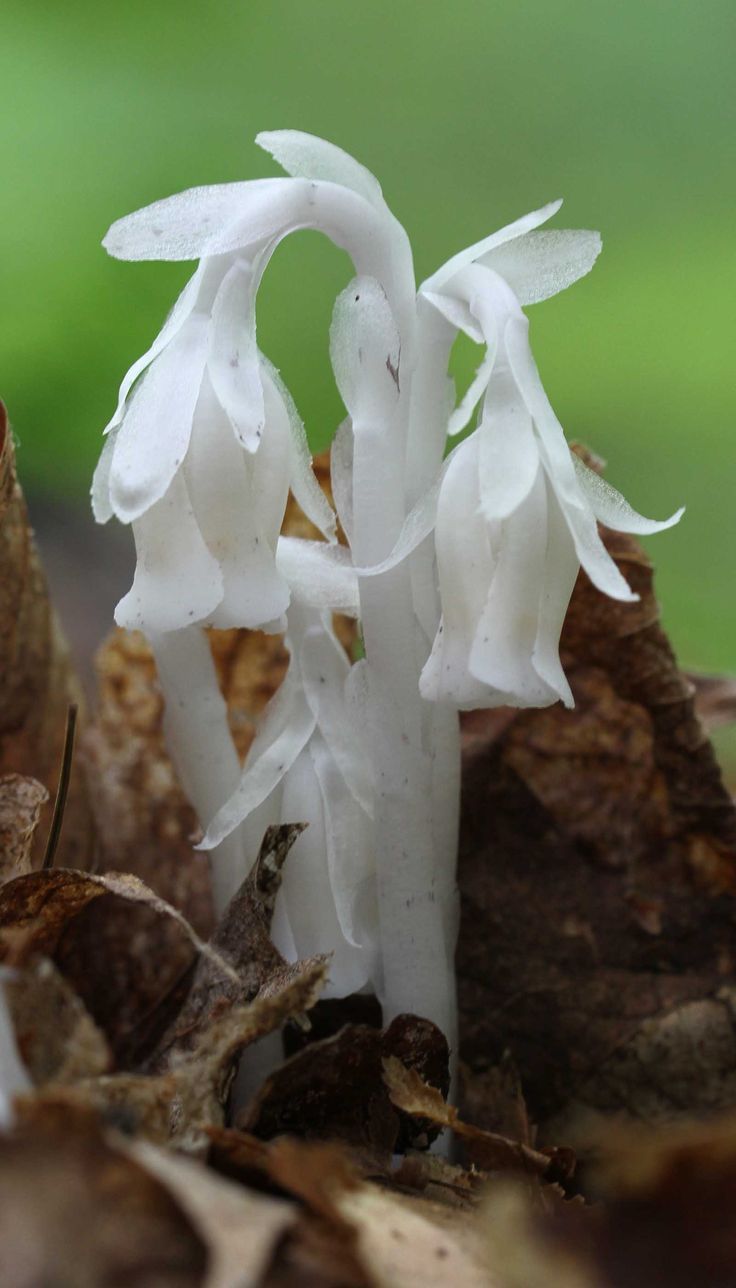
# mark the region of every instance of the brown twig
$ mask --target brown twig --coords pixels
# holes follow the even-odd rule
[[[52,819],[42,866],[44,870],[52,868],[62,828],[71,772],[78,707],[76,703],[68,705],[66,730],[58,783]]]

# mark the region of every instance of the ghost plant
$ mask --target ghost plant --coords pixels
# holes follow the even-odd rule
[[[133,585],[116,610],[118,624],[145,631],[155,654],[166,705],[166,734],[181,780],[200,817],[218,901],[223,905],[249,870],[268,822],[308,821],[288,865],[272,933],[286,956],[332,952],[331,993],[375,990],[387,1020],[405,1010],[431,1018],[455,1042],[453,959],[457,924],[455,873],[460,782],[458,710],[500,705],[535,706],[574,702],[559,660],[559,636],[580,565],[602,592],[621,600],[635,599],[598,535],[597,520],[622,531],[654,532],[676,521],[648,522],[571,454],[536,370],[522,307],[550,297],[590,271],[601,246],[596,232],[538,230],[560,207],[548,204],[462,252],[416,289],[409,241],[372,175],[340,149],[299,132],[281,131],[257,138],[291,176],[198,188],[156,203],[114,224],[103,244],[121,260],[199,260],[198,266],[153,345],[127,373],[94,481],[95,516],[131,524],[138,554]],[[278,372],[257,346],[256,298],[269,259],[284,236],[304,228],[320,230],[351,256],[356,275],[336,300],[329,342],[333,371],[348,416],[335,434],[330,462],[336,515],[315,482],[300,416]],[[284,633],[291,660],[286,678],[267,709],[243,767],[236,756],[207,641],[207,630],[236,626]],[[457,407],[446,367],[460,330],[486,349],[475,379]],[[289,489],[325,538],[315,542],[279,535]],[[365,656],[351,663],[331,628],[335,611],[357,617]],[[476,428],[445,458],[447,439],[469,425],[480,403]],[[338,517],[348,545],[336,543]]]

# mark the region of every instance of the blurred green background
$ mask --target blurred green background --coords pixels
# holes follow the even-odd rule
[[[357,155],[378,175],[390,204],[411,233],[419,280],[456,250],[529,209],[561,194],[566,203],[556,225],[601,228],[605,251],[592,275],[562,296],[532,309],[532,340],[544,381],[570,437],[583,439],[608,460],[608,476],[644,513],[663,517],[684,501],[689,508],[681,526],[652,543],[665,618],[683,663],[706,670],[736,667],[733,344],[736,333],[732,79],[736,39],[734,0],[676,3],[671,0],[386,0],[208,0],[137,0],[93,9],[87,0],[4,0],[0,61],[3,88],[0,287],[0,386],[20,442],[19,462],[27,490],[83,499],[121,375],[154,336],[190,266],[122,265],[106,258],[99,243],[111,220],[154,199],[196,184],[276,173],[275,165],[251,143],[258,129],[290,126],[325,135]],[[332,300],[349,272],[344,258],[311,233],[281,247],[267,279],[260,319],[261,345],[284,371],[317,447],[326,442],[341,412],[330,378],[325,341]],[[467,347],[455,363],[465,380],[477,356]]]

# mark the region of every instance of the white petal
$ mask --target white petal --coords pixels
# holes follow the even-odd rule
[[[316,136],[293,130],[261,131],[256,137],[255,142],[273,157],[290,176],[333,182],[352,189],[376,207],[383,208],[384,204],[380,185],[375,177],[361,164],[339,147]]]
[[[574,699],[559,658],[559,639],[580,566],[576,551],[559,504],[548,479],[546,483],[547,507],[547,547],[542,590],[540,599],[538,629],[532,656],[532,663],[537,674],[559,697],[565,706],[571,709],[574,705]]]
[[[368,577],[377,576],[389,571],[405,560],[429,535],[435,527],[439,500],[445,478],[456,457],[463,447],[462,442],[449,454],[432,484],[418,500],[404,521],[392,551],[383,561],[375,565],[355,567],[355,573],[360,577]]]
[[[345,534],[350,542],[353,526],[353,473],[354,441],[351,421],[348,416],[340,423],[333,438],[330,450],[330,470],[331,486],[338,518]]]
[[[565,520],[572,537],[578,558],[593,584],[603,593],[615,599],[625,602],[637,602],[640,596],[632,591],[601,539],[594,513],[588,506],[582,509],[567,503],[556,487],[556,478],[552,476],[550,481],[557,494]]]
[[[161,353],[179,331],[195,308],[207,265],[201,263],[182,291],[167,318],[161,330],[148,350],[132,364],[121,383],[116,410],[105,430],[106,434],[121,422],[124,416],[126,400],[135,382],[141,374]]]
[[[375,278],[360,276],[355,278],[336,300],[330,331],[330,354],[337,385],[346,408],[352,419],[355,434],[361,425],[381,427],[392,418],[399,396],[400,337],[397,326],[383,287]]]
[[[324,629],[311,629],[306,633],[299,650],[299,663],[306,697],[315,717],[318,728],[325,741],[349,791],[368,816],[373,816],[373,779],[362,731],[352,724],[346,698],[346,683],[350,667],[344,650],[332,633]]]
[[[458,447],[443,482],[438,504],[435,540],[443,616],[431,652],[420,678],[420,691],[427,700],[451,700],[459,709],[471,709],[482,703],[485,687],[468,672],[469,652],[487,596],[493,569],[487,523],[479,512],[478,459],[477,435],[473,435]]]
[[[591,270],[601,250],[600,233],[588,230],[545,230],[525,234],[494,248],[481,258],[481,263],[505,279],[522,305],[530,305],[545,300],[565,289]]]
[[[277,568],[289,585],[294,601],[308,607],[341,613],[358,618],[360,609],[357,577],[353,567],[349,550],[342,546],[290,537],[281,535],[278,542],[276,556]]]
[[[102,243],[110,255],[123,260],[183,260],[200,258],[209,254],[208,246],[215,236],[234,222],[253,201],[259,210],[264,203],[273,203],[274,183],[284,192],[287,180],[263,180],[196,187],[155,202],[118,220],[111,226]]]
[[[523,315],[509,317],[504,334],[504,342],[512,373],[522,396],[531,415],[540,438],[549,471],[554,481],[555,490],[571,504],[583,504],[569,448],[562,428],[549,402],[531,351],[528,336],[528,319]]]
[[[200,315],[192,315],[171,342],[151,365],[129,404],[118,432],[110,474],[110,493],[112,506],[118,518],[127,523],[139,518],[165,494],[188,449],[194,413],[202,382],[208,339],[209,320]]]
[[[459,404],[450,417],[448,425],[448,435],[454,437],[466,428],[478,403],[485,393],[491,379],[497,355],[497,348],[494,343],[487,350],[468,389]]]
[[[298,684],[288,675],[265,711],[257,737],[248,756],[238,788],[210,822],[204,838],[197,848],[206,850],[214,848],[272,793],[302,752],[315,728],[314,717]],[[303,819],[290,819],[295,822]]]
[[[337,540],[336,530],[337,522],[335,513],[315,477],[305,429],[291,394],[273,365],[262,356],[262,376],[265,390],[271,389],[274,397],[273,407],[279,399],[283,410],[279,415],[287,420],[290,436],[287,447],[290,472],[290,484],[293,495],[305,515],[323,534],[331,543]]]
[[[508,367],[498,371],[490,388],[478,430],[479,458],[480,506],[485,517],[490,520],[501,520],[513,513],[529,494],[537,476],[540,458],[531,418]]]
[[[462,269],[486,255],[493,249],[538,227],[552,217],[561,208],[562,200],[550,202],[538,210],[525,215],[455,255],[421,285],[422,292],[442,290],[454,275]]]
[[[573,462],[580,485],[598,521],[607,527],[617,531],[642,535],[650,535],[668,529],[677,523],[684,513],[683,506],[666,520],[658,521],[648,519],[636,512],[621,494],[594,471],[588,468],[580,458],[573,454]]]
[[[488,686],[490,703],[526,707],[547,706],[559,696],[539,676],[532,665],[532,653],[537,635],[539,608],[543,586],[547,532],[547,504],[543,471],[538,464],[534,486],[526,499],[501,526],[495,566],[485,607],[481,615],[469,657],[469,668],[473,676]]]
[[[118,604],[114,614],[117,624],[126,628],[161,633],[183,628],[206,618],[213,612],[223,593],[222,577],[216,561],[208,551],[193,512],[183,475],[178,472],[165,496],[133,523],[137,560],[133,584],[127,595]]]
[[[483,333],[466,300],[452,294],[444,294],[440,292],[428,290],[422,287],[420,291],[421,298],[429,302],[445,319],[451,326],[467,335],[470,339],[479,344],[485,343]]]
[[[218,398],[229,418],[239,442],[251,453],[257,450],[265,424],[264,398],[260,370],[260,360],[256,340],[255,309],[255,291],[259,277],[258,266],[244,259],[238,259],[225,275],[212,308],[212,324],[208,363],[209,375]]]
[[[288,465],[283,434],[266,435],[256,456],[251,456],[236,442],[228,420],[215,397],[209,379],[205,378],[185,468],[190,495],[203,537],[223,576],[223,595],[209,622],[222,630],[231,627],[261,628],[281,617],[289,603],[289,588],[276,566],[275,549],[288,495]]]
[[[347,942],[356,947],[368,950],[371,959],[366,972],[371,975],[378,954],[379,930],[375,867],[374,836],[371,821],[345,787],[345,783],[324,739],[316,735],[311,739],[309,750],[322,795],[330,886],[340,927]]]
[[[91,492],[91,498],[93,514],[96,522],[102,524],[107,523],[114,513],[110,496],[110,474],[117,436],[117,431],[113,431],[105,440],[102,449],[93,477]]]
[[[319,784],[309,751],[304,751],[287,775],[284,785],[282,816],[285,822],[308,820],[309,826],[294,844],[284,871],[281,894],[293,933],[295,948],[300,958],[323,952],[332,954],[326,996],[344,996],[363,987],[368,978],[366,955],[346,942],[338,918],[330,882],[324,814]]]

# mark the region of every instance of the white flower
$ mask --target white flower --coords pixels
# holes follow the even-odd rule
[[[294,845],[285,869],[272,932],[277,947],[291,960],[321,952],[332,953],[331,992],[340,996],[377,982],[378,931],[373,840],[373,788],[370,764],[363,742],[367,723],[364,662],[350,664],[324,613],[294,604],[289,608],[287,642],[291,656],[287,677],[266,710],[245,763],[240,785],[207,827],[202,847],[212,849],[244,822],[252,824],[245,834],[246,844],[255,852],[266,825],[277,822],[308,822],[307,829]],[[233,891],[220,891],[222,902]],[[233,889],[241,877],[232,873]]]
[[[28,1092],[32,1089],[31,1080],[19,1054],[12,1017],[6,996],[5,983],[11,973],[5,968],[0,969],[0,1128],[7,1128],[14,1120],[13,1103],[14,1096]]]
[[[559,659],[559,636],[580,565],[601,592],[621,600],[636,599],[599,537],[597,521],[624,532],[655,533],[679,521],[681,510],[661,524],[636,514],[622,496],[573,456],[545,393],[529,346],[527,321],[519,305],[545,299],[591,269],[599,248],[598,234],[583,232],[540,233],[532,230],[558,208],[555,204],[522,220],[456,257],[424,285],[422,291],[451,324],[486,345],[486,354],[471,389],[451,419],[451,432],[464,428],[480,396],[483,400],[478,430],[457,449],[443,479],[439,496],[435,536],[443,616],[419,684],[425,698],[452,700],[461,710],[499,705],[546,706],[559,699],[571,707],[574,701]]]

